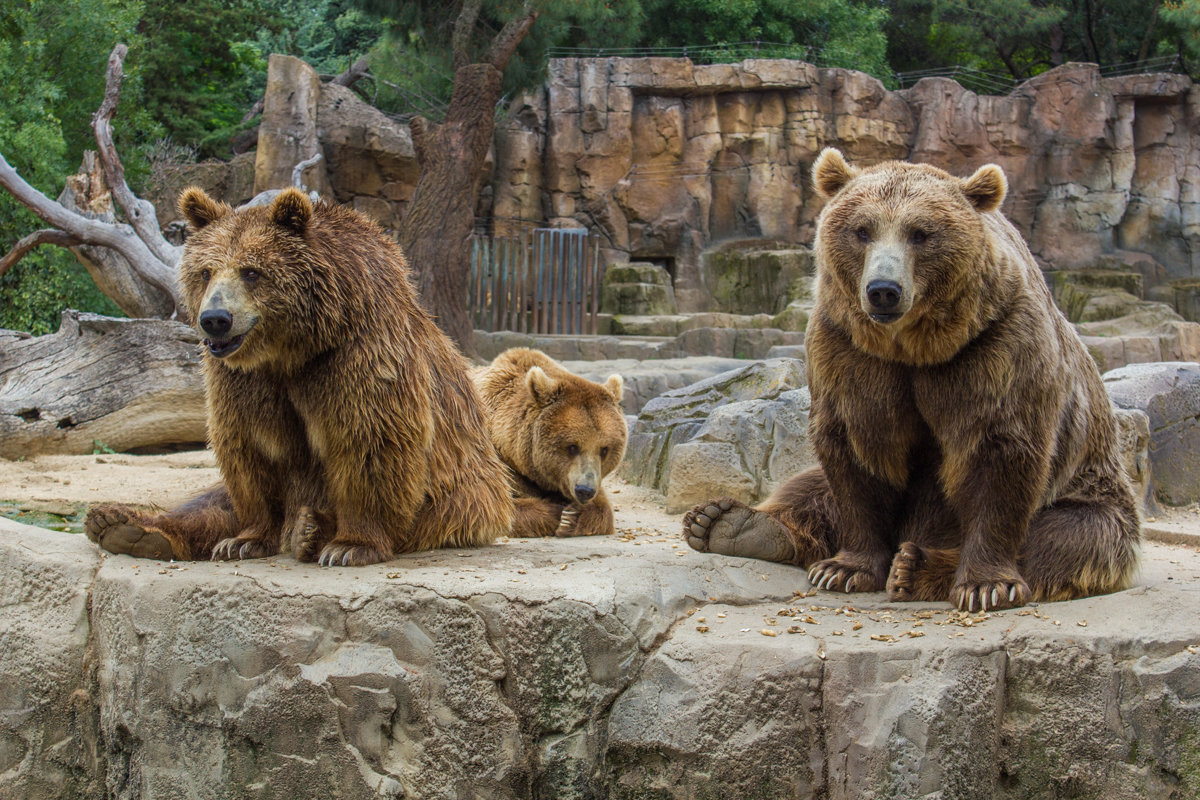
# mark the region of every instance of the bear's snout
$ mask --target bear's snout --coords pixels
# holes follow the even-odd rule
[[[204,332],[215,339],[221,339],[226,337],[232,328],[233,322],[233,316],[227,309],[220,308],[207,310],[201,313],[199,320],[200,326]]]
[[[903,290],[899,283],[891,280],[876,280],[869,283],[866,290],[867,297],[872,313],[891,315],[898,310],[903,294]]]
[[[574,488],[574,494],[576,499],[581,503],[588,503],[596,494],[596,490],[591,486],[581,484],[577,484]]]

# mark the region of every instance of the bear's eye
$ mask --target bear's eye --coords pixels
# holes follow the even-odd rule
[[[567,446],[566,450],[568,457],[574,457],[579,455],[580,449],[576,444],[572,444]]]
[[[210,281],[211,277],[211,271],[208,269],[203,269],[200,273],[200,277],[202,281],[206,283]]]
[[[603,447],[600,453],[602,460],[607,457],[609,451],[609,447]]]
[[[855,235],[860,242],[867,243],[871,241],[870,232],[864,227],[860,227],[855,230]]]
[[[929,234],[925,230],[915,229],[910,234],[910,243],[915,244],[923,244],[928,238]]]
[[[258,271],[249,268],[241,270],[241,276],[244,281],[248,283],[253,284],[257,282],[260,276]]]

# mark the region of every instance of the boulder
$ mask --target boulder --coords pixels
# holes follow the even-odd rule
[[[612,265],[606,270],[603,283],[601,307],[604,313],[616,315],[630,315],[651,316],[676,314],[676,304],[670,275],[665,268],[655,264],[634,262]]]
[[[1181,505],[1200,501],[1200,370],[1200,364],[1187,362],[1167,362],[1155,364],[1134,364],[1103,374],[1105,385],[1114,403],[1121,408],[1143,410],[1148,416],[1150,438],[1149,453],[1153,496],[1159,501],[1171,505]]]
[[[700,276],[716,310],[736,314],[781,313],[793,299],[811,294],[809,285],[816,269],[812,251],[803,246],[750,240],[728,242],[700,254]]]
[[[680,511],[715,494],[732,496],[748,501],[757,500],[812,460],[805,443],[808,405],[803,362],[789,357],[750,364],[656,397],[644,406],[631,430],[622,473],[629,481],[667,492],[669,512]]]

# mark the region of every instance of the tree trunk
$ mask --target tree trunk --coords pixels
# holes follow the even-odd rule
[[[400,225],[399,240],[414,270],[422,302],[435,317],[439,325],[464,351],[468,350],[473,328],[466,307],[466,290],[469,267],[469,239],[484,166],[494,126],[494,114],[501,87],[501,72],[489,64],[469,64],[456,70],[452,97],[445,121],[440,126],[417,116],[410,124],[420,173],[412,201]]]
[[[453,46],[456,67],[451,101],[443,123],[435,124],[418,115],[410,124],[420,173],[414,195],[399,228],[399,240],[416,275],[419,292],[424,305],[436,318],[438,325],[466,352],[471,352],[472,326],[466,305],[470,250],[469,243],[485,162],[494,129],[495,111],[500,95],[503,68],[539,14],[527,0],[522,15],[508,22],[493,40],[482,63],[466,63],[467,32],[474,26],[481,3],[466,1],[456,24]]]
[[[125,320],[67,310],[57,333],[39,337],[11,331],[0,331],[0,457],[11,459],[41,454],[86,454],[101,446],[120,451],[202,442],[206,439],[200,344],[197,332],[182,323],[159,320]]]

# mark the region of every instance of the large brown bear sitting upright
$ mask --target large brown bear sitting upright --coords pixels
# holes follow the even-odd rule
[[[1002,170],[990,164],[963,181],[931,166],[891,162],[860,170],[849,167],[837,150],[825,150],[814,167],[815,188],[830,201],[818,219],[818,300],[807,333],[807,367],[812,400],[810,436],[822,467],[799,474],[755,510],[726,497],[697,507],[685,517],[685,537],[698,550],[809,565],[809,579],[818,587],[851,591],[888,590],[893,600],[949,600],[962,609],[988,609],[1116,591],[1128,585],[1137,560],[1139,526],[1134,499],[1118,457],[1115,421],[1096,368],[1070,326],[1055,307],[1038,268],[1016,229],[997,211],[1007,191]]]
[[[194,188],[181,195],[180,207],[191,228],[180,269],[188,310],[205,337],[204,369],[211,441],[224,484],[171,514],[147,515],[119,505],[91,508],[86,532],[108,550],[149,556],[247,558],[286,552],[327,565],[363,565],[389,559],[398,553],[448,545],[483,545],[510,531],[514,510],[504,469],[487,437],[483,416],[462,356],[417,302],[403,254],[372,222],[350,209],[312,204],[302,192],[286,189],[268,206],[236,211]]]
[[[610,534],[614,531],[613,511],[601,481],[620,464],[627,440],[627,427],[620,405],[624,381],[615,373],[601,385],[572,373],[540,351],[516,347],[499,355],[490,366],[476,373],[474,380],[482,399],[491,437],[511,476],[516,502],[513,536],[578,536]]]

